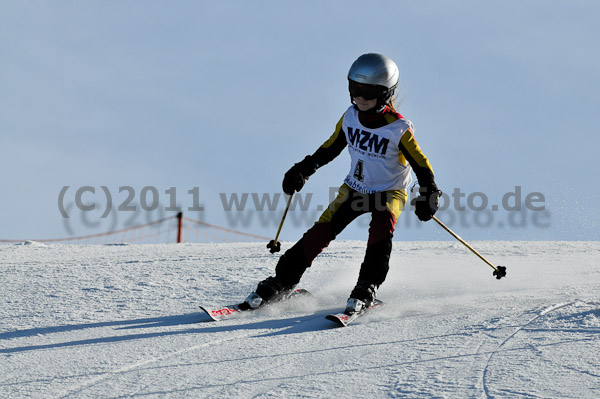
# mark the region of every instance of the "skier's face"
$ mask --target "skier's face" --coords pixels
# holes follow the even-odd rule
[[[359,97],[352,97],[353,101],[355,102],[357,106],[360,111],[367,111],[375,107],[377,103],[377,99],[367,100],[361,96]]]

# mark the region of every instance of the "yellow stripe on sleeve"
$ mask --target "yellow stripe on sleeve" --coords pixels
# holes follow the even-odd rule
[[[414,137],[413,133],[408,129],[403,135],[400,141],[402,147],[403,146],[407,153],[407,157],[411,163],[413,162],[420,167],[427,168],[433,173],[433,169],[427,157],[425,156]]]
[[[339,134],[343,134],[342,129],[342,125],[345,113],[340,119],[336,125],[335,131],[332,135],[326,142],[321,145],[321,148],[327,148],[331,146],[336,140],[338,138]]]

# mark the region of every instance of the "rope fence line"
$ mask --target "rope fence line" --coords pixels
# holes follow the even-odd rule
[[[182,217],[183,220],[208,228],[217,230],[236,235],[243,235],[250,238],[255,238],[261,240],[269,240],[269,238],[262,236],[249,233],[243,233],[236,230],[218,226],[213,225],[193,219],[185,217]]]
[[[59,243],[101,244],[118,243],[149,243],[214,242],[261,241],[269,240],[269,238],[262,236],[206,223],[201,221],[186,217],[180,212],[179,214],[167,217],[140,225],[120,229],[106,232],[73,237],[61,238],[17,240],[11,239],[0,239],[0,243],[17,243],[26,242]]]

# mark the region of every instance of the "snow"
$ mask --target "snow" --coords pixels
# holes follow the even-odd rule
[[[507,266],[507,277],[496,281],[491,268],[456,242],[395,242],[389,277],[378,293],[385,306],[346,328],[337,328],[323,316],[341,308],[355,282],[365,246],[362,241],[333,242],[306,273],[300,285],[313,293],[315,298],[281,304],[222,322],[211,322],[197,307],[228,304],[244,298],[259,280],[271,274],[279,256],[270,254],[263,243],[127,245],[87,246],[28,243],[0,246],[0,397],[5,398],[251,398],[334,398],[600,398],[600,242],[471,242],[473,246],[494,263]]]

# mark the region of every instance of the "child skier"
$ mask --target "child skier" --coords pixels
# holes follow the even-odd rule
[[[389,58],[380,54],[369,53],[361,56],[353,63],[348,73],[349,89],[352,104],[341,117],[332,136],[312,154],[293,166],[284,176],[282,186],[285,193],[289,195],[301,190],[306,180],[319,168],[330,162],[347,146],[351,157],[351,169],[339,191],[337,196],[316,222],[297,243],[280,257],[275,270],[275,275],[261,281],[240,307],[246,309],[255,308],[286,295],[292,291],[305,271],[321,251],[353,220],[364,213],[372,213],[366,252],[360,271],[357,284],[350,294],[345,312],[351,314],[370,306],[375,299],[376,291],[384,281],[388,272],[394,226],[407,200],[407,189],[412,181],[410,170],[414,170],[420,186],[420,196],[413,201],[416,214],[421,221],[429,221],[438,209],[438,198],[441,193],[436,186],[431,165],[414,138],[412,123],[396,112],[393,102],[393,95],[397,86],[399,74],[396,64]]]

